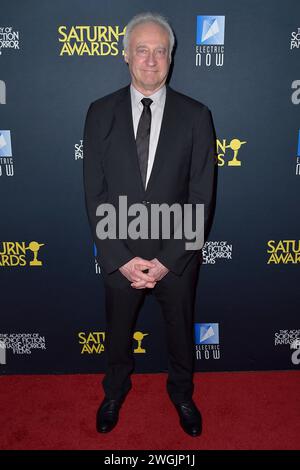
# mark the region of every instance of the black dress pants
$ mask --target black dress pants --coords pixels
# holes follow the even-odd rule
[[[177,403],[191,399],[194,387],[193,380],[194,359],[195,355],[194,346],[194,314],[195,296],[199,267],[199,256],[194,256],[185,269],[183,274],[178,276],[170,272],[151,289],[135,289],[130,286],[123,288],[113,287],[105,282],[106,328],[105,348],[107,359],[107,370],[102,383],[106,397],[113,399],[121,399],[127,394],[131,387],[131,380],[130,376],[134,369],[133,338],[136,321],[147,291],[151,291],[159,303],[166,323],[168,358],[168,369],[167,390],[172,402]]]

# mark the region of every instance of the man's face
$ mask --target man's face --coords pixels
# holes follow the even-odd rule
[[[138,25],[131,32],[128,49],[125,53],[125,61],[128,63],[133,85],[141,92],[146,95],[150,95],[164,84],[166,80],[170,66],[169,53],[169,36],[165,29],[155,23],[150,22]]]

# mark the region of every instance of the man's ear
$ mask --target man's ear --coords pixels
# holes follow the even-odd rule
[[[128,53],[126,52],[124,52],[124,59],[127,64],[128,64]]]

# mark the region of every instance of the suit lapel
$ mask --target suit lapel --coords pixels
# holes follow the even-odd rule
[[[125,136],[126,142],[126,147],[120,150],[125,153],[126,159],[128,156],[130,166],[132,170],[132,181],[137,181],[139,188],[143,195],[145,194],[145,190],[143,184],[141,176],[135,139],[134,133],[132,113],[131,99],[130,90],[130,85],[124,89],[124,94],[119,102],[115,112],[117,117],[116,121],[122,123],[122,135]]]

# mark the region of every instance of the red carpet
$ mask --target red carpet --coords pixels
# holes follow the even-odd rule
[[[0,449],[14,450],[19,449],[80,449],[133,450],[137,449],[156,450],[233,449],[274,449],[283,450],[300,448],[300,374],[296,371],[274,372],[201,373],[195,374],[195,393],[194,398],[203,413],[203,435],[196,438],[189,437],[179,427],[177,414],[166,393],[165,386],[166,374],[133,375],[133,387],[121,410],[119,425],[108,435],[98,435],[95,430],[95,413],[103,395],[100,383],[102,376],[91,375],[41,376],[5,376],[0,378],[0,401],[1,405],[0,422]]]

